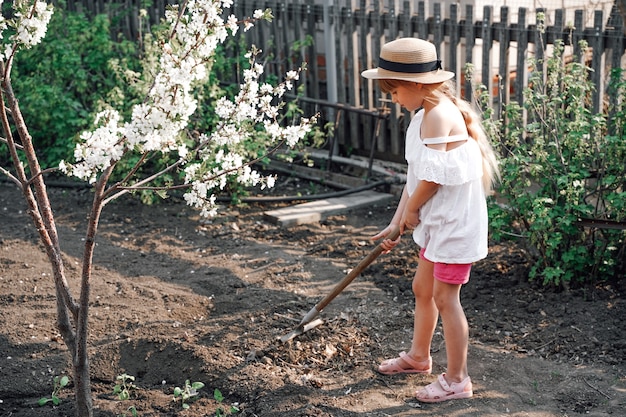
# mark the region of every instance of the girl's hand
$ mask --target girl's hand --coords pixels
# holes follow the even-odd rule
[[[406,230],[413,230],[419,225],[420,221],[419,215],[419,211],[413,212],[409,212],[405,211],[402,218],[400,227],[402,232]]]
[[[391,232],[393,230],[398,228],[394,225],[389,225],[384,229],[380,232],[371,238],[373,240],[377,240],[383,238],[385,238],[380,244],[383,249],[383,254],[389,253],[400,241],[402,235],[401,232],[395,240],[387,239],[386,238]]]

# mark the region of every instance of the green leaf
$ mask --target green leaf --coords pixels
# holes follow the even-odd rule
[[[67,376],[63,376],[60,381],[60,386],[63,387],[67,386],[69,382],[69,377]]]
[[[214,392],[214,398],[216,401],[221,403],[224,399],[224,398],[220,390],[219,389],[215,389]]]

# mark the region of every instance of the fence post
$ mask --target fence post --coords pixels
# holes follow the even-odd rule
[[[585,38],[583,36],[584,31],[583,22],[583,10],[576,10],[575,13],[574,29],[573,31],[572,38],[574,50],[574,58],[580,62],[582,61],[584,64],[584,56],[583,58],[580,45],[580,41]]]
[[[459,79],[458,75],[459,73],[458,62],[458,49],[460,41],[458,14],[458,4],[450,4],[450,16],[447,21],[448,23],[449,45],[447,68],[451,71],[457,74],[457,84]]]
[[[370,28],[368,24],[368,16],[366,0],[360,0],[360,7],[357,13],[357,22],[359,25],[359,56],[360,71],[369,68],[371,62],[372,67],[376,66],[378,61],[378,55],[374,54],[378,52],[375,45],[377,43],[369,38]],[[368,80],[361,80],[361,105],[365,108],[371,108],[375,105],[374,98],[376,88],[375,83]],[[372,121],[370,117],[360,116],[360,128],[364,150],[371,149],[372,143],[371,137],[372,131]],[[372,45],[368,50],[368,41]]]
[[[392,154],[398,154],[402,152],[400,140],[399,139],[402,134],[399,130],[399,117],[396,105],[391,105],[391,117],[389,118],[390,142],[390,147],[389,149]],[[395,8],[391,6],[388,13],[389,31],[390,40],[395,40],[398,36],[398,26]],[[385,135],[381,134],[381,126],[385,126],[385,120],[381,118],[376,121],[377,128],[375,129],[375,133],[379,147],[383,151],[387,150],[385,143]],[[377,108],[382,111],[386,104],[382,102]]]
[[[497,89],[498,98],[495,113],[495,118],[500,119],[502,116],[504,105],[509,102],[510,86],[511,85],[509,64],[510,38],[508,27],[509,27],[509,9],[506,5],[500,8],[500,21],[497,26],[496,33],[497,40],[499,43],[499,70],[497,75],[498,79],[497,80],[498,84]]]
[[[354,43],[359,41],[355,25],[355,17],[350,6],[345,9],[345,21],[347,44],[347,64],[348,70],[346,80],[348,87],[348,97],[349,102],[364,107],[362,102],[360,102],[360,98],[358,90],[361,85],[365,86],[367,84],[362,84],[360,79],[359,60],[353,58],[357,56],[358,42],[356,48]],[[360,116],[354,112],[349,112],[348,116],[350,132],[350,138],[344,142],[349,145],[353,149],[362,149],[361,135],[358,129]]]
[[[413,37],[412,28],[412,15],[411,11],[410,2],[405,0],[403,3],[402,14],[402,21],[401,19],[402,24],[401,29],[404,37]]]
[[[422,0],[418,4],[418,13],[416,21],[417,27],[418,37],[421,39],[427,39],[428,35],[426,20],[425,4]]]
[[[307,35],[309,36],[314,40],[312,44],[308,46],[308,63],[312,70],[311,73],[317,76],[319,72],[317,57],[317,50],[315,40],[315,27],[316,19],[314,13],[314,5],[307,3],[305,6],[306,9]],[[320,99],[319,83],[318,80],[312,77],[307,77],[310,81],[310,92],[315,99]]]
[[[337,104],[337,65],[335,43],[335,20],[333,17],[333,11],[332,7],[333,0],[324,0],[323,9],[324,48],[325,58],[326,86],[327,100],[332,104]],[[334,155],[338,153],[338,141],[336,140],[337,132],[337,122],[335,121],[335,131],[332,142],[330,152],[330,156]],[[328,120],[331,121],[336,120],[336,110],[331,106],[328,110]]]
[[[611,50],[611,68],[616,69],[621,68],[621,58],[626,46],[625,41],[624,22],[619,13],[618,7],[614,5],[611,14],[611,24],[608,33],[609,44],[608,46]]]
[[[411,7],[411,3],[407,0],[405,0],[403,4],[403,14],[405,17],[403,21],[402,31],[405,37],[414,37],[413,23],[414,17],[413,11]],[[410,113],[403,108],[401,117],[402,123],[402,132],[406,132],[407,129],[410,122]],[[404,133],[400,135],[401,143],[404,144]],[[400,145],[401,151],[404,146]]]
[[[442,18],[441,3],[435,3],[434,6],[433,31],[433,42],[436,49],[437,57],[443,61],[442,57],[441,48],[443,41],[443,31]]]
[[[535,71],[541,74],[545,74],[545,67],[546,65],[544,57],[546,44],[547,46],[546,39],[545,22],[548,18],[546,16],[540,24],[538,20],[538,16],[541,12],[545,15],[545,9],[539,7],[536,11],[536,21],[535,25],[531,25],[531,29],[533,32],[534,45],[535,57]],[[541,24],[542,28],[539,27]]]
[[[281,34],[283,41],[284,66],[282,68],[283,73],[291,69],[292,61],[292,52],[291,45],[294,40],[290,40],[288,28],[289,24],[288,13],[289,15],[289,9],[285,3],[281,2],[279,6],[280,14],[282,22],[281,23],[281,27],[282,29]],[[300,63],[295,64],[299,65]]]
[[[523,93],[526,83],[526,73],[527,69],[526,56],[528,45],[528,31],[526,28],[526,8],[520,8],[518,12],[518,22],[516,30],[517,44],[517,49],[515,91],[515,100],[522,108],[524,99]]]
[[[379,1],[373,1],[373,7],[372,23],[373,31],[371,48],[372,52],[372,59],[378,61],[382,45],[386,41],[383,11],[381,9],[381,5]],[[370,143],[373,148],[369,154],[373,155],[373,150],[380,152],[386,152],[386,141],[384,136],[377,135],[376,128],[374,127],[371,132],[371,138]],[[380,105],[379,101],[382,97],[378,83],[374,81],[373,86],[373,95],[372,99],[375,107],[379,109]]]
[[[609,30],[609,45],[607,45],[611,50],[611,68],[615,71],[621,68],[621,58],[625,48],[625,41],[624,22],[615,6],[614,7],[611,15],[615,17],[611,27]],[[617,100],[617,93],[610,91],[606,91],[610,101],[609,107],[609,131],[609,135],[616,135],[616,124],[610,122],[616,117],[618,109]],[[610,79],[613,79],[613,71],[609,75]],[[623,68],[621,71],[620,77],[623,76]],[[609,87],[612,87],[611,83],[609,81]]]
[[[487,88],[489,104],[493,104],[493,84],[491,62],[491,52],[493,45],[493,37],[491,27],[492,10],[493,10],[492,6],[484,6],[483,11],[483,17],[481,30],[482,44],[481,48],[482,52],[481,70],[482,72],[482,84]]]
[[[596,113],[600,112],[603,94],[603,68],[604,59],[603,25],[603,10],[596,10],[594,13],[594,23],[593,32],[590,41],[590,45],[592,49],[592,64],[593,70],[591,73],[591,78],[592,82],[596,87],[592,94],[593,108]]]
[[[466,19],[464,23],[465,47],[465,62],[469,63],[473,62],[473,49],[475,42],[474,30],[473,15],[473,5],[466,5]],[[465,75],[464,89],[465,91],[464,98],[471,102],[473,94],[473,86],[471,77],[468,78],[463,67],[463,72]]]
[[[282,70],[281,64],[283,43],[279,26],[286,24],[282,11],[279,7],[276,0],[268,0],[268,6],[273,12],[275,16],[274,24],[270,25],[267,36],[264,30],[266,25],[257,25],[259,29],[255,30],[257,46],[262,49],[271,41],[273,44],[273,51],[267,55],[271,57],[273,54],[273,59],[269,60],[268,66],[273,69],[270,73],[277,74],[281,74]],[[263,51],[267,53],[271,51]]]

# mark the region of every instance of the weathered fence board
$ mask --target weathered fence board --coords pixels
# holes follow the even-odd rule
[[[317,4],[304,0],[294,0],[289,2],[249,0],[236,0],[229,12],[241,17],[251,16],[255,9],[271,8],[275,17],[272,23],[260,22],[251,30],[240,36],[264,49],[269,73],[281,77],[283,72],[306,61],[308,69],[301,79],[304,95],[301,102],[306,111],[321,111],[324,121],[335,124],[335,138],[328,143],[329,150],[345,154],[355,153],[395,161],[403,161],[404,133],[409,120],[408,114],[383,99],[376,83],[360,78],[360,71],[376,65],[382,43],[399,37],[415,36],[432,41],[443,61],[444,68],[455,72],[459,94],[468,99],[473,98],[473,84],[478,81],[487,86],[497,116],[501,115],[503,105],[511,100],[522,104],[523,92],[529,77],[528,56],[540,58],[558,38],[571,46],[571,59],[583,60],[592,68],[591,79],[598,87],[592,99],[596,111],[610,111],[612,96],[605,91],[612,68],[622,68],[626,43],[623,29],[624,23],[616,8],[609,16],[601,10],[593,10],[593,27],[584,27],[584,10],[576,10],[573,25],[566,24],[563,10],[538,10],[517,9],[517,22],[509,22],[512,10],[508,6],[499,7],[499,21],[494,21],[495,9],[491,6],[484,7],[481,20],[475,21],[476,11],[472,5],[465,5],[463,16],[457,3],[450,5],[447,10],[439,3],[431,3],[432,15],[427,16],[425,2],[412,0],[336,0]],[[66,7],[71,10],[83,10],[88,13],[108,13],[114,15],[115,30],[134,40],[138,37],[137,11],[142,7],[142,0],[67,0]],[[172,0],[155,0],[147,12],[152,25],[158,21]],[[534,17],[539,11],[550,17],[544,21],[553,23],[539,33]],[[581,57],[580,40],[585,40],[591,49],[589,56]],[[466,64],[472,64],[476,70],[474,77],[469,80],[465,75]],[[240,54],[240,50],[232,49],[227,53]],[[327,43],[332,32],[333,44]],[[314,42],[301,43],[308,37]]]

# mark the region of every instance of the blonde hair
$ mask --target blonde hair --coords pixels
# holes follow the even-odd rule
[[[431,94],[435,96],[439,95],[450,99],[457,107],[463,116],[469,136],[476,140],[479,146],[482,156],[483,182],[483,186],[487,194],[491,194],[495,183],[500,179],[499,171],[497,158],[490,141],[485,131],[482,126],[480,115],[469,102],[457,96],[452,80],[435,84],[422,84]],[[394,89],[400,86],[409,87],[416,84],[413,82],[400,80],[384,79],[378,80],[381,91],[385,93],[389,93]],[[426,101],[430,97],[425,97]]]

